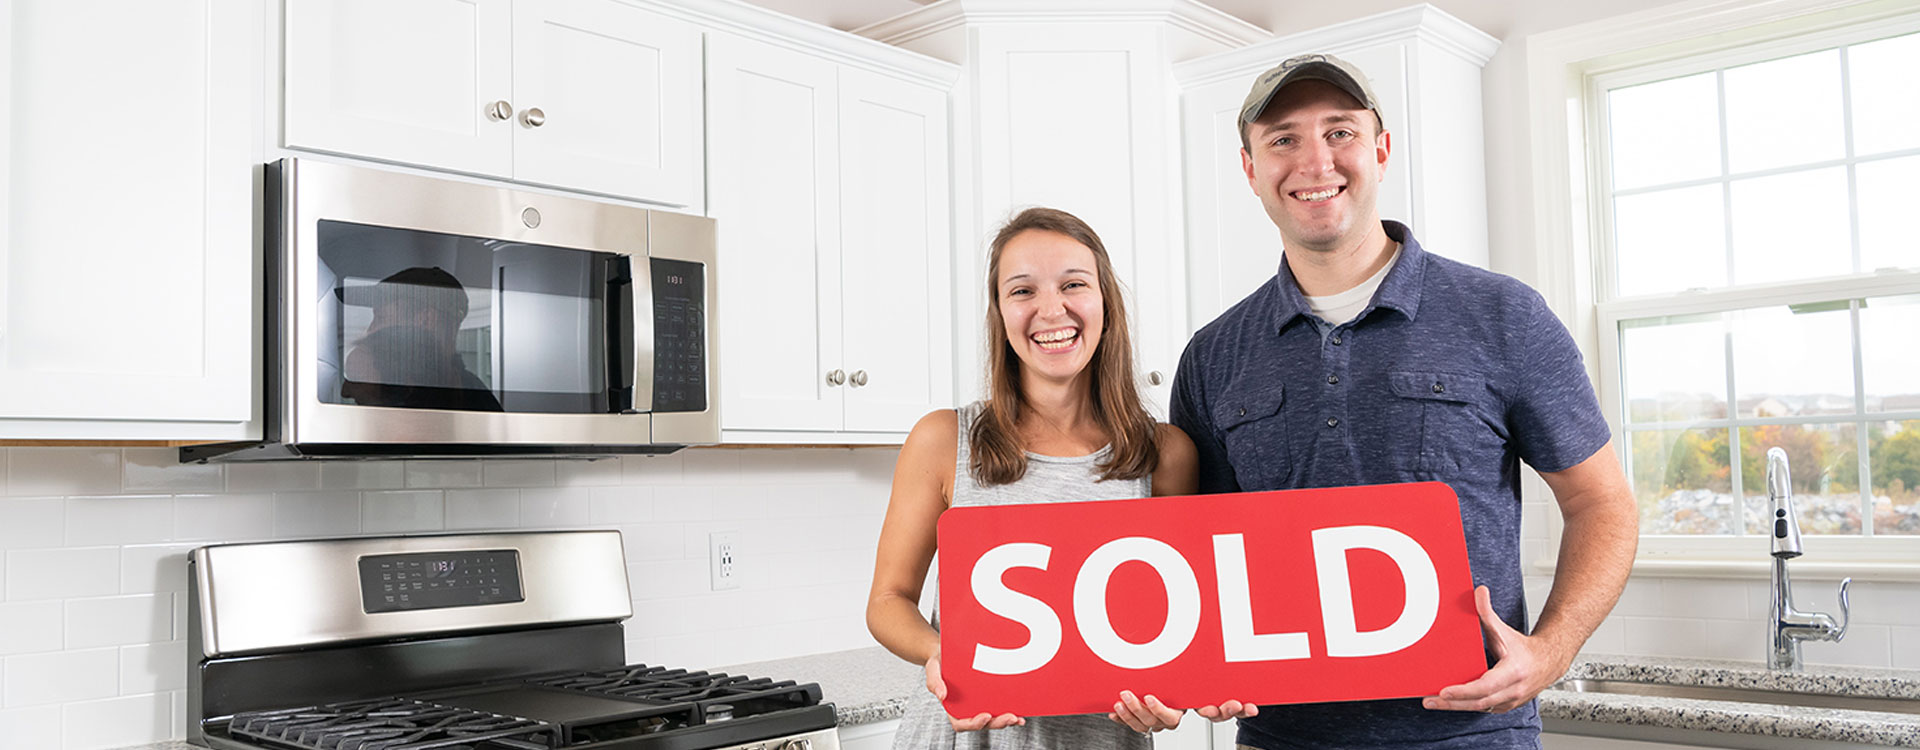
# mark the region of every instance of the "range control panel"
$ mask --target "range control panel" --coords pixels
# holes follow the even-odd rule
[[[495,550],[469,550],[365,556],[358,558],[364,612],[369,614],[389,612],[523,602],[518,550],[499,549]]]

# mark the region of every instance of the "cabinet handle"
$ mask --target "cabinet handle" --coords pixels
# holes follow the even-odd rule
[[[856,370],[851,376],[851,382],[854,387],[858,387],[865,386],[868,381],[867,373],[863,370]]]
[[[544,113],[540,108],[529,108],[522,113],[521,120],[526,127],[533,128],[537,128],[543,125],[546,120]]]
[[[485,106],[485,112],[489,120],[500,121],[511,119],[513,109],[509,102],[505,100],[497,100]]]
[[[1147,376],[1147,380],[1150,385],[1155,386],[1162,384],[1164,377],[1160,371],[1150,371]]]
[[[829,386],[838,386],[842,384],[846,381],[846,375],[843,370],[836,369],[826,374],[826,381]]]

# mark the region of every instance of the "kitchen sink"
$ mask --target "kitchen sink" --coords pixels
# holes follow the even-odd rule
[[[1899,713],[1920,715],[1920,699],[1843,695],[1785,691],[1741,687],[1684,685],[1624,680],[1578,678],[1564,680],[1553,685],[1552,689],[1577,693],[1620,694],[1671,698],[1770,704],[1774,705]]]

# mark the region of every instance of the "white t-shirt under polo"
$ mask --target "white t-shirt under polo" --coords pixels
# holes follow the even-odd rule
[[[1397,243],[1392,256],[1382,268],[1357,286],[1346,291],[1324,296],[1304,296],[1312,313],[1332,326],[1339,326],[1356,318],[1370,301],[1399,257],[1400,249]]]

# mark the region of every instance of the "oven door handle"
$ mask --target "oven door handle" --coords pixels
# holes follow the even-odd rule
[[[611,312],[616,324],[607,327],[614,340],[609,341],[610,358],[614,366],[613,384],[615,396],[611,408],[618,413],[647,413],[652,411],[654,378],[654,307],[651,278],[651,264],[647,256],[621,255],[612,260],[614,266],[609,276]]]

